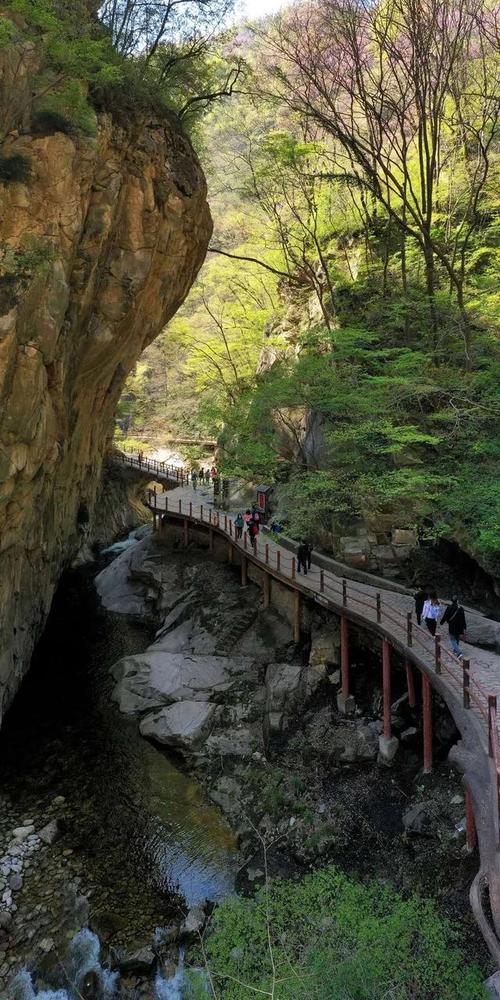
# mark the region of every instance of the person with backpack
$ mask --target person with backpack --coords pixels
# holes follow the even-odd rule
[[[453,651],[457,656],[461,657],[460,640],[466,630],[466,620],[464,610],[460,605],[457,596],[453,596],[451,604],[446,609],[443,616],[440,621],[441,625],[447,623],[450,637],[450,641]]]
[[[260,529],[259,522],[253,518],[252,518],[248,525],[248,530],[251,543],[256,552],[257,539]]]
[[[427,599],[424,603],[422,611],[422,617],[424,620],[427,628],[431,635],[435,636],[437,624],[441,611],[441,605],[435,591],[431,591],[429,594]]]
[[[193,470],[191,476],[192,485],[194,490],[196,491],[197,487],[198,476],[196,470]]]
[[[308,547],[305,541],[302,539],[299,545],[297,552],[297,570],[300,575],[302,567],[305,576],[307,575],[308,569]]]
[[[427,588],[420,585],[418,590],[415,594],[414,598],[416,619],[418,625],[421,625],[421,621],[423,608],[428,596],[428,592]]]
[[[201,467],[199,473],[199,475],[200,483],[204,483],[205,475],[204,469],[205,468]]]
[[[235,536],[236,540],[240,540],[242,537],[243,528],[245,523],[242,514],[238,513],[237,517],[236,517],[234,522],[235,528]]]

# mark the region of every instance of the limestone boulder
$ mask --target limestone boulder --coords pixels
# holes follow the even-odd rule
[[[340,628],[332,622],[312,630],[311,644],[307,676],[307,694],[311,695],[329,674],[331,670],[340,664]]]
[[[143,736],[149,737],[163,744],[184,751],[192,751],[198,749],[209,734],[217,712],[217,707],[207,702],[193,701],[182,701],[153,713],[149,714],[142,719],[140,725],[140,731]]]
[[[113,668],[113,675],[117,683],[113,692],[113,698],[119,705],[121,711],[127,714],[138,714],[151,709],[186,700],[202,702],[218,700],[251,673],[252,662],[244,658],[232,658],[209,655],[187,655],[182,652],[170,652],[152,647],[143,654],[122,658]]]
[[[289,716],[293,714],[303,699],[305,691],[304,672],[301,664],[283,662],[285,663],[274,663],[269,666],[266,673],[266,710],[269,715],[282,715]]]

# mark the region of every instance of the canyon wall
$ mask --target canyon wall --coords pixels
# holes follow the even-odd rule
[[[29,100],[16,62],[16,100],[25,103],[23,126],[7,134],[0,153],[4,157],[21,156],[30,167],[27,178],[0,184],[0,456],[0,719],[16,692],[46,618],[60,573],[87,543],[105,455],[109,449],[115,407],[125,379],[142,350],[155,337],[183,301],[204,258],[212,227],[204,177],[191,145],[175,123],[151,117],[121,125],[106,113],[99,113],[97,139],[84,140],[57,130],[42,132],[29,126]],[[0,97],[9,95],[9,59],[0,68]]]

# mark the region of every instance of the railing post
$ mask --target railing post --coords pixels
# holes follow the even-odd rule
[[[475,849],[477,841],[477,837],[474,814],[472,796],[469,788],[467,786],[465,794],[466,827],[466,846],[468,851],[471,852]]]
[[[296,574],[296,561],[295,557],[292,557],[292,579],[294,579]]]
[[[193,514],[192,505],[192,501],[190,501],[189,506],[189,515],[191,519],[192,517],[192,512]]]
[[[346,606],[347,604],[347,581],[344,577],[342,580],[342,595],[343,605]]]
[[[435,635],[435,669],[437,674],[441,674],[441,638],[439,635]]]
[[[324,583],[324,571],[322,568],[320,571],[320,592],[323,593],[325,588]]]
[[[294,607],[293,630],[293,641],[296,643],[300,642],[300,631],[301,609],[301,596],[300,591],[294,590]]]
[[[165,498],[165,511],[168,512],[168,495],[166,495]]]
[[[277,551],[277,568],[278,572],[280,572],[281,566],[281,554],[279,548]]]
[[[263,588],[264,608],[269,608],[270,604],[271,592],[271,578],[269,574],[265,571],[263,581]]]
[[[182,513],[182,499],[180,498],[178,503],[179,513]]]
[[[422,689],[423,717],[424,773],[431,773],[433,769],[433,750],[432,719],[432,687],[426,674],[422,672]]]
[[[407,645],[411,648],[413,639],[412,634],[413,623],[412,620],[412,611],[407,612]]]
[[[208,521],[209,519],[209,524],[213,523],[212,522],[212,511],[213,510],[209,509],[209,516]]]
[[[384,724],[383,735],[386,740],[390,740],[392,736],[391,719],[391,649],[388,641],[384,638],[382,651],[383,667],[383,726]]]
[[[265,548],[265,560],[266,564],[269,564],[269,547],[268,543],[266,543]]]
[[[233,523],[232,519],[230,519],[229,524],[229,532],[231,538],[233,535]]]
[[[247,542],[247,533],[245,530],[244,535],[244,548],[246,551],[248,543]]]
[[[227,515],[224,515],[224,531],[227,532]]]
[[[488,733],[489,755],[490,757],[494,757],[494,741],[497,737],[497,734],[493,732],[491,716],[491,710],[493,709],[496,716],[497,704],[497,695],[488,695]]]
[[[462,661],[463,685],[463,704],[464,708],[469,709],[470,707],[470,660],[464,658]]]
[[[200,520],[203,521],[203,505],[201,505],[200,508]]]
[[[416,708],[416,698],[415,691],[414,674],[412,665],[407,659],[405,663],[407,683],[408,700],[408,704],[410,708]]]
[[[381,596],[379,592],[377,592],[376,597],[376,611],[377,623],[381,623]]]

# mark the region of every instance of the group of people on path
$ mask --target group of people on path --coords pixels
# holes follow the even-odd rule
[[[198,482],[210,484],[211,480],[214,480],[218,475],[218,471],[214,464],[210,469],[201,467],[199,471],[195,470],[191,471],[191,480],[194,491],[196,490]]]
[[[464,610],[459,603],[458,597],[454,595],[450,605],[444,606],[439,600],[436,592],[421,586],[415,595],[415,611],[418,625],[424,622],[430,634],[434,637],[438,625],[448,624],[451,648],[457,656],[461,656],[460,642],[466,631],[466,620]]]
[[[251,510],[247,509],[245,514],[239,513],[235,519],[234,523],[235,527],[235,534],[236,540],[242,539],[243,529],[246,528],[252,547],[256,547],[257,538],[260,531],[260,513],[255,507]]]

